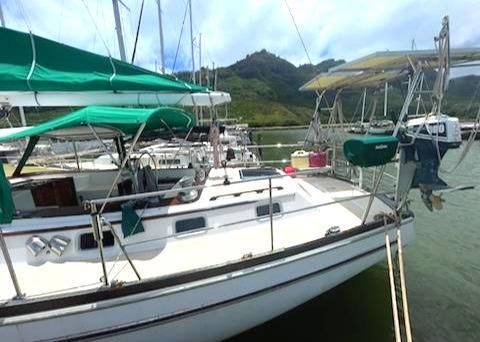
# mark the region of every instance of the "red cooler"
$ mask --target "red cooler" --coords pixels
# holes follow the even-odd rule
[[[327,156],[326,152],[322,152],[318,151],[320,152],[310,152],[309,155],[309,166],[312,167],[325,167],[327,164]]]

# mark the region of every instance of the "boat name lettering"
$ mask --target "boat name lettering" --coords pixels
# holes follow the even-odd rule
[[[376,145],[375,148],[375,150],[382,150],[387,148],[388,146],[385,144],[379,144],[381,145]]]

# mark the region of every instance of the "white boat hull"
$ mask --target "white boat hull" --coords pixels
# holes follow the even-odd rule
[[[1,319],[0,332],[2,340],[13,341],[55,340],[60,339],[122,341],[208,341],[225,339],[269,320],[299,305],[340,284],[385,258],[384,227],[380,227],[312,249],[308,248],[304,251],[255,265],[255,258],[249,259],[251,266],[230,272],[199,280],[93,303]],[[402,225],[402,241],[406,244],[413,240],[413,219],[407,219]],[[393,242],[396,238],[395,231],[391,225],[390,236]]]

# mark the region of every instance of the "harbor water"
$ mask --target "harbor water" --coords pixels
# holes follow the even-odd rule
[[[445,341],[480,341],[480,152],[480,142],[475,142],[468,155],[460,166],[452,172],[441,172],[441,176],[450,186],[467,185],[477,185],[475,189],[444,194],[444,210],[431,212],[426,209],[417,190],[412,191],[410,208],[415,212],[416,237],[413,244],[405,248],[405,269],[414,341],[440,342]],[[386,264],[382,262],[341,285],[297,308],[269,322],[233,338],[232,341],[270,340],[373,341],[394,341],[391,305]],[[259,144],[293,143],[303,140],[306,130],[256,131],[254,137]],[[462,148],[448,152],[441,167],[448,171],[456,164],[461,153]],[[285,157],[290,150],[263,150],[263,159],[279,160]]]

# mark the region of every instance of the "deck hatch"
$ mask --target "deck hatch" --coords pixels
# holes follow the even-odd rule
[[[279,175],[279,173],[276,169],[269,167],[265,168],[254,168],[244,169],[240,170],[240,175],[242,179],[254,178],[261,177],[265,177]]]

